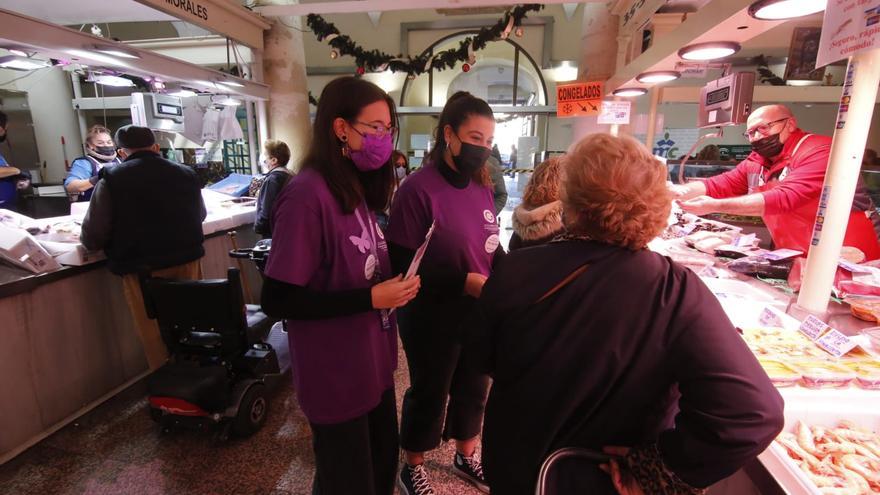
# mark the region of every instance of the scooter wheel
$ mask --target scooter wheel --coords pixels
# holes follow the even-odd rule
[[[242,437],[250,436],[261,428],[265,421],[268,413],[269,403],[269,399],[267,395],[266,388],[263,384],[257,383],[250,387],[243,398],[236,417],[234,418],[232,426],[232,432],[235,436]]]

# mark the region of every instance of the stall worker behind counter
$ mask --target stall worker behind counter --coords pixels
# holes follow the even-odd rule
[[[671,193],[682,201],[681,206],[685,211],[698,215],[717,213],[761,216],[769,231],[776,248],[789,248],[808,253],[831,148],[832,137],[806,133],[798,127],[796,119],[785,105],[768,105],[757,109],[749,116],[745,135],[751,144],[753,152],[733,170],[703,181],[670,186]],[[868,260],[880,258],[880,247],[871,216],[876,215],[874,206],[861,180],[853,202],[843,245],[857,248],[863,252]]]
[[[291,172],[286,168],[291,154],[288,146],[285,142],[278,140],[266,140],[263,145],[263,155],[260,162],[263,173],[257,198],[256,219],[254,225],[255,232],[265,238],[272,238],[271,224],[273,207],[278,196],[292,176]]]
[[[85,138],[86,148],[86,155],[75,159],[67,176],[64,181],[64,186],[69,196],[75,201],[89,201],[95,185],[99,179],[99,173],[104,167],[119,164],[120,162],[110,130],[100,125],[94,125],[88,131]]]
[[[86,248],[92,250],[104,249],[110,271],[122,276],[125,296],[144,347],[150,369],[155,370],[167,361],[168,353],[155,320],[149,319],[145,312],[138,274],[175,279],[201,279],[200,257],[204,256],[202,223],[207,215],[196,173],[188,167],[166,160],[159,155],[159,148],[151,129],[130,125],[117,130],[116,137],[123,163],[105,170],[95,187],[87,213],[82,224],[81,241]]]

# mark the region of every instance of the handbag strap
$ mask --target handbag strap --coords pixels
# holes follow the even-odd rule
[[[568,285],[579,276],[586,271],[589,266],[589,262],[577,268],[549,290],[533,303],[534,304],[540,303],[547,299]]]

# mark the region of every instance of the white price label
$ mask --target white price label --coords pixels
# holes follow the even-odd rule
[[[761,313],[759,319],[760,323],[765,326],[778,327],[782,327],[782,321],[780,317],[769,307],[765,307]]]
[[[810,315],[800,324],[799,331],[814,341],[824,332],[830,327],[824,322],[812,315]]]
[[[769,252],[764,255],[765,258],[772,261],[777,261],[793,257],[802,255],[804,252],[795,250],[788,249],[780,249],[773,251]]]
[[[823,349],[836,357],[840,357],[844,355],[855,347],[858,344],[842,333],[835,329],[832,329],[817,340],[816,344]]]

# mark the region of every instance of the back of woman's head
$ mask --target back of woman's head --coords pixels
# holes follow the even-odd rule
[[[643,248],[664,229],[671,207],[671,197],[666,186],[667,169],[637,141],[629,137],[617,137],[606,134],[591,134],[573,145],[562,159],[564,179],[562,191],[566,229],[574,235],[585,235],[596,240],[634,250]]]
[[[322,91],[317,107],[313,128],[312,140],[307,154],[301,167],[314,169],[323,176],[332,194],[346,212],[351,213],[364,199],[371,210],[378,211],[386,209],[390,202],[394,181],[394,173],[391,159],[383,166],[377,170],[366,172],[359,172],[349,158],[343,155],[343,144],[334,131],[334,120],[340,118],[352,124],[356,122],[358,116],[365,107],[378,101],[386,101],[391,117],[391,126],[397,129],[398,121],[394,102],[381,88],[365,80],[353,77],[340,77],[328,83]]]
[[[429,157],[433,163],[438,163],[443,160],[443,154],[448,146],[444,130],[446,126],[450,126],[453,132],[457,134],[461,125],[473,116],[479,116],[494,119],[494,113],[486,101],[465,91],[458,91],[449,97],[440,115],[438,124],[435,133],[435,143]],[[486,167],[482,167],[474,178],[484,185],[491,185],[491,178]]]
[[[527,209],[531,209],[536,208],[560,199],[561,175],[561,161],[559,157],[552,157],[539,164],[535,169],[525,188],[523,195],[523,203]]]

